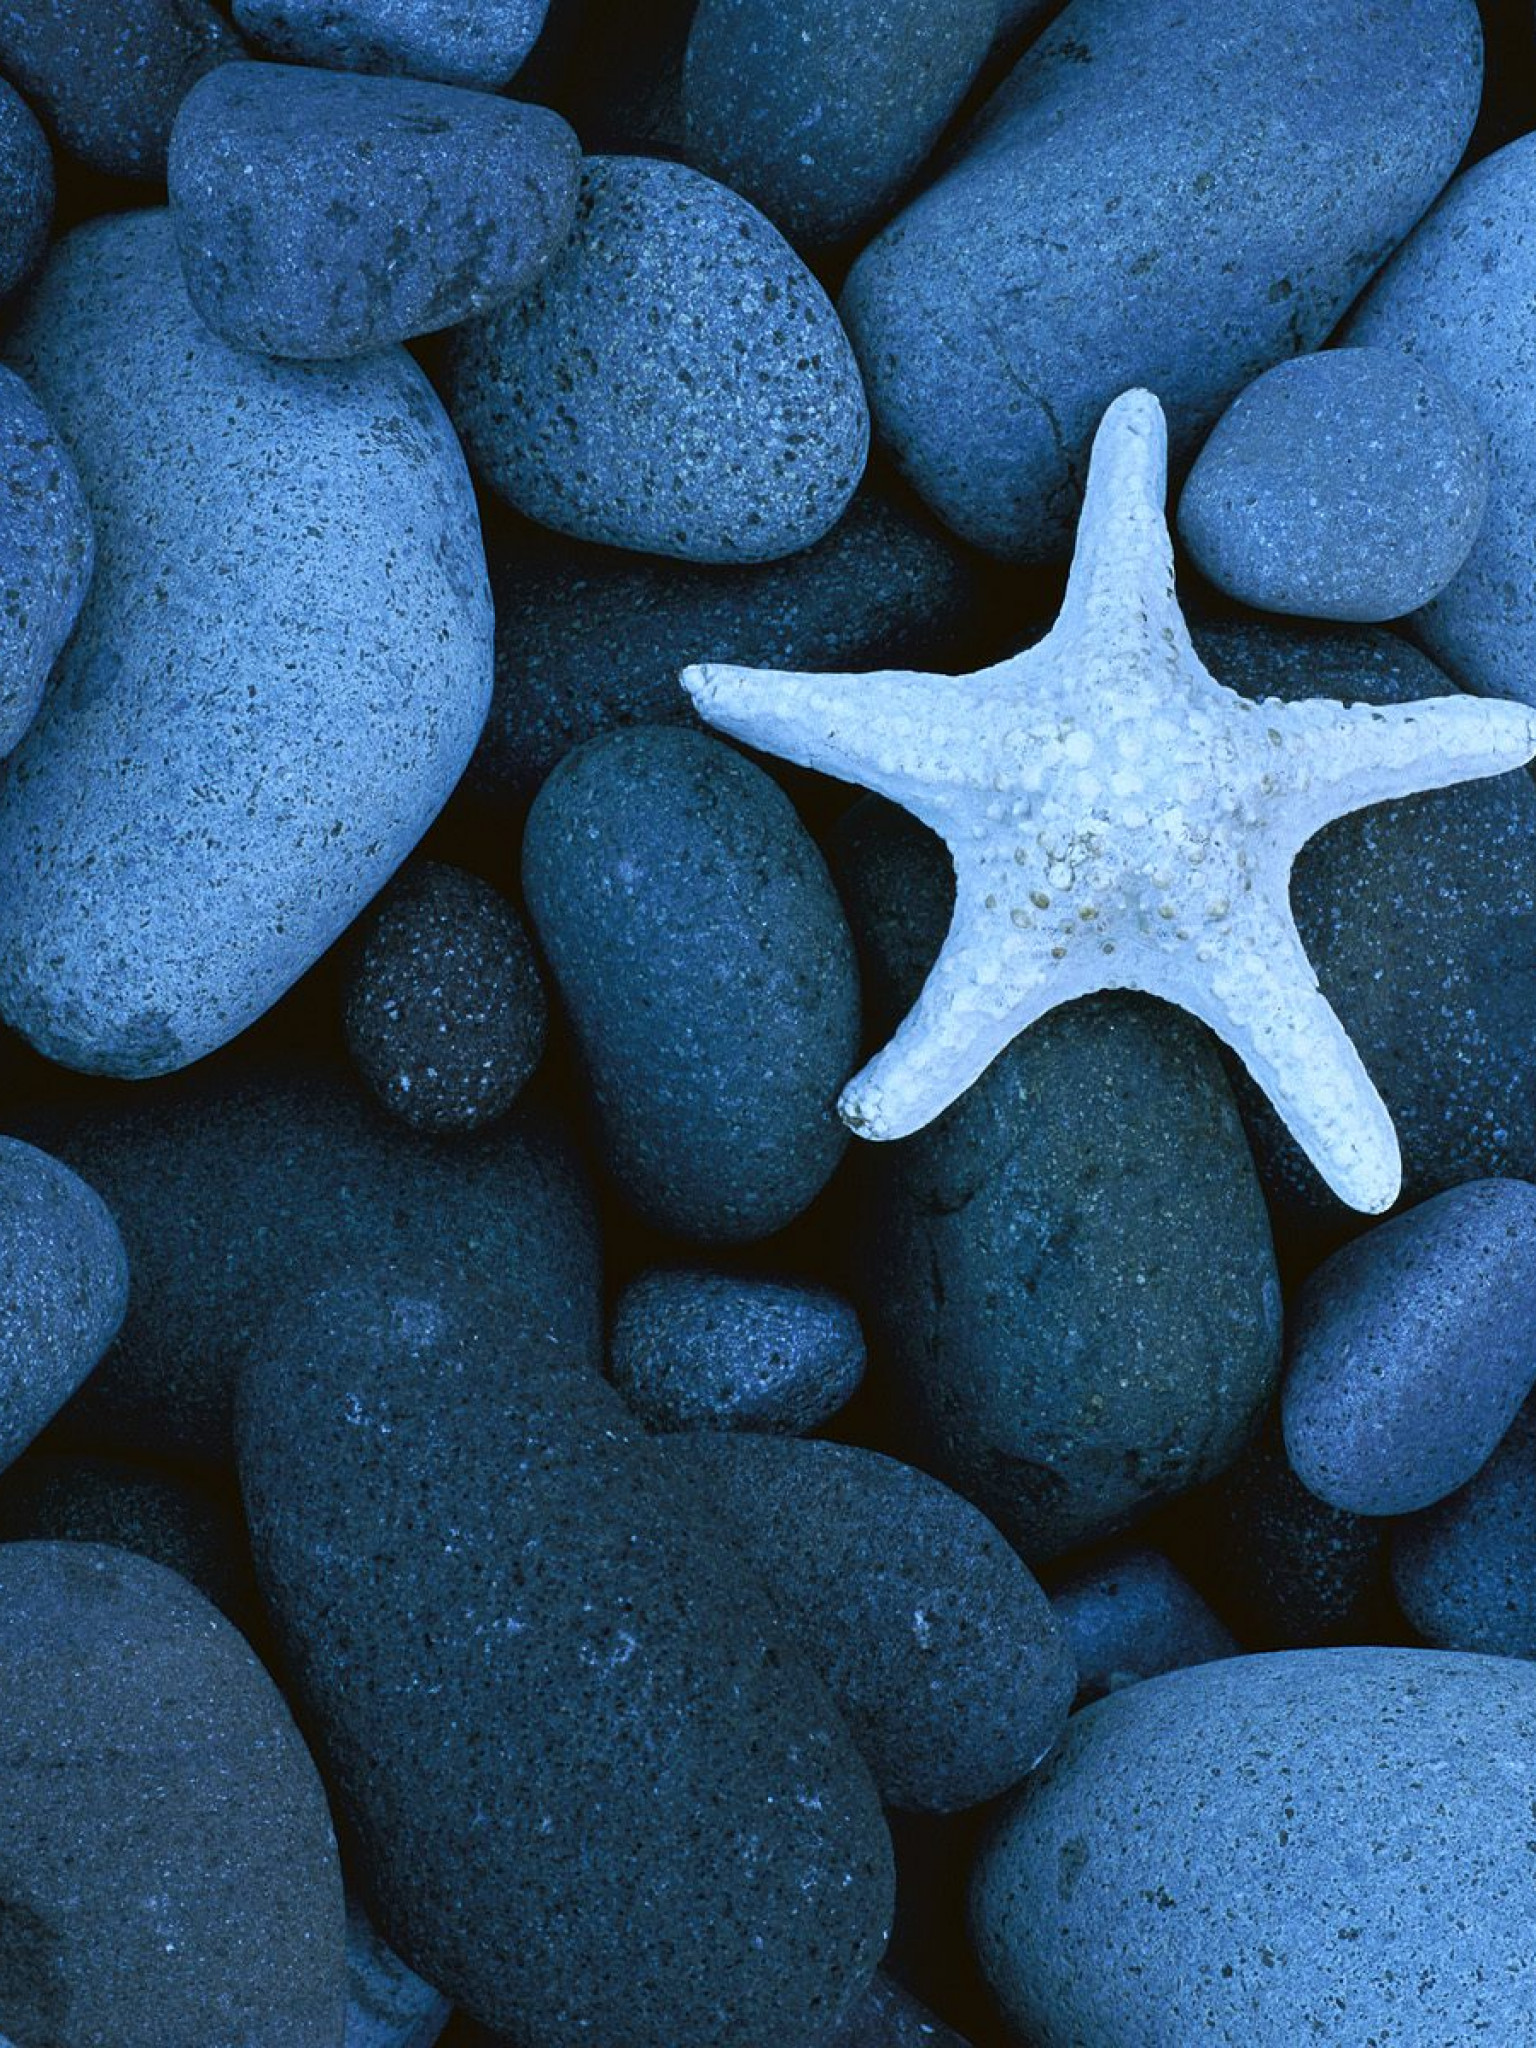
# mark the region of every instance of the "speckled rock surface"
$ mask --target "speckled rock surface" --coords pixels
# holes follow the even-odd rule
[[[130,1269],[118,1227],[100,1195],[60,1161],[17,1139],[0,1138],[0,1470],[19,1454],[94,1368],[124,1319]]]
[[[1520,2039],[1536,2006],[1536,1962],[1528,1940],[1527,1845],[1536,1786],[1536,1672],[1516,1662],[1385,1647],[1233,1659],[1171,1674],[1117,1694],[1074,1717],[1053,1760],[1017,1794],[985,1851],[973,1885],[971,1914],[982,1961],[1013,2028],[1039,2048],[1136,2048],[1151,2040],[1289,2048],[1303,2039],[1428,2043]]]
[[[1424,1639],[1443,1648],[1536,1660],[1536,1410],[1527,1404],[1490,1458],[1466,1486],[1428,1509],[1392,1524],[1389,1537],[1392,1584],[1403,1613]]]
[[[6,1737],[0,1767],[0,2027],[22,2048],[157,2048],[238,2040],[243,2048],[337,2048],[344,1994],[342,1885],[322,1786],[283,1700],[240,1636],[190,1586],[152,1562],[101,1545],[0,1545],[0,1690],[5,1700]]]
[[[1030,1027],[955,1106],[912,1139],[860,1155],[865,1188],[861,1300],[872,1352],[927,1463],[986,1511],[1030,1559],[1048,1557],[1126,1525],[1148,1508],[1213,1476],[1239,1451],[1278,1375],[1280,1300],[1263,1200],[1217,1055],[1194,1025],[1146,999],[1109,995],[1066,1007]],[[862,804],[843,830],[836,868],[866,965],[865,987],[876,1015],[909,1003],[944,933],[952,884],[940,842],[888,805]]]
[[[809,1433],[822,1425],[854,1394],[864,1374],[865,1345],[854,1306],[828,1287],[705,1268],[649,1270],[630,1283],[616,1305],[609,1342],[608,1371],[631,1408],[655,1429],[720,1428]]]
[[[433,2048],[447,2023],[452,2009],[448,2001],[409,1970],[377,1936],[359,1902],[350,1895],[347,1902],[346,1943],[348,1995],[343,2048]]]
[[[1463,564],[1482,524],[1490,479],[1487,439],[1464,399],[1435,373],[1381,348],[1335,348],[1274,366],[1237,396],[1204,443],[1179,500],[1178,532],[1200,570],[1225,592],[1260,609],[1343,621],[1380,621],[1417,609],[1443,589]]]
[[[355,1085],[321,1072],[235,1069],[169,1082],[50,1131],[48,1141],[98,1187],[117,1212],[129,1250],[134,1285],[121,1337],[64,1418],[77,1442],[211,1459],[227,1456],[233,1382],[261,1348],[273,1305],[342,1271],[365,1276],[400,1255],[433,1272],[431,1299],[476,1301],[511,1343],[597,1351],[601,1343],[598,1252],[588,1197],[564,1141],[523,1111],[481,1137],[436,1141],[409,1132],[372,1105]]]
[[[242,43],[210,0],[0,0],[0,68],[25,94],[67,150],[99,172],[152,181],[163,177],[171,128],[181,99],[207,70],[242,54]]]
[[[849,2022],[835,2037],[830,2048],[969,2048],[964,2039],[940,2021],[893,1978],[879,1971]]]
[[[1536,1382],[1536,1186],[1508,1179],[1464,1183],[1378,1225],[1317,1268],[1302,1290],[1292,1319],[1282,1409],[1287,1454],[1299,1477],[1319,1498],[1356,1514],[1399,1515],[1426,1507],[1465,1484],[1490,1456]]]
[[[983,1514],[930,1475],[858,1446],[753,1435],[692,1432],[665,1439],[672,1466],[715,1504],[782,1616],[785,1631],[824,1680],[867,1760],[888,1806],[946,1811],[978,1803],[1017,1783],[1051,1747],[1065,1721],[1074,1689],[1071,1658],[1048,1602],[1030,1573]]]
[[[1077,1698],[1080,1705],[1159,1674],[1237,1654],[1236,1640],[1198,1592],[1163,1554],[1145,1547],[1123,1546],[1049,1583],[1049,1598],[1077,1672]]]
[[[400,351],[343,366],[274,365],[234,351],[207,332],[184,295],[168,216],[145,212],[90,222],[60,244],[4,353],[32,386],[75,458],[96,528],[97,566],[80,623],[0,792],[0,1015],[52,1059],[87,1070],[141,1078],[200,1058],[258,1017],[351,921],[423,833],[468,761],[489,703],[492,619],[474,499],[448,423],[418,368]]]
[[[649,727],[603,736],[569,757],[546,783],[530,814],[523,850],[523,883],[531,916],[580,1045],[602,1135],[604,1160],[631,1202],[658,1228],[720,1243],[766,1236],[795,1217],[822,1188],[848,1142],[832,1105],[856,1053],[859,994],[851,938],[822,856],[775,782],[723,743],[683,729]]]
[[[94,559],[94,541],[89,511],[71,458],[22,379],[0,368],[0,756],[12,751],[34,717],[52,666],[75,623],[89,583]]]
[[[0,303],[9,297],[30,275],[44,252],[54,204],[55,186],[52,158],[46,137],[27,104],[6,81],[0,79]]]
[[[873,1786],[825,1692],[792,1652],[710,1517],[691,1503],[615,1392],[579,1354],[511,1350],[477,1303],[424,1313],[407,1268],[392,1282],[322,1292],[298,1309],[241,1387],[240,1472],[258,1566],[337,1801],[359,1843],[361,1885],[379,1931],[408,1964],[487,2026],[553,2048],[621,2038],[631,2048],[770,2048],[831,2031],[860,1995],[886,1942],[892,1898],[890,1851]]]
[[[471,784],[500,801],[525,806],[565,753],[606,729],[640,723],[694,722],[692,707],[678,680],[682,668],[703,656],[791,666],[924,666],[965,650],[982,607],[973,566],[935,524],[893,497],[866,484],[828,534],[813,547],[778,562],[733,567],[665,562],[570,541],[528,526],[486,535],[496,613],[496,684],[490,716],[469,773]]]
[[[937,141],[990,47],[997,22],[997,0],[961,0],[939,11],[917,0],[837,0],[830,6],[810,0],[702,0],[692,22],[683,73],[682,102],[690,161],[752,200],[799,245],[830,244],[866,231],[888,212]]]
[[[1348,343],[1402,351],[1455,387],[1489,436],[1493,470],[1487,510],[1477,541],[1461,572],[1413,624],[1428,649],[1464,687],[1536,701],[1536,607],[1529,572],[1532,522],[1536,519],[1536,402],[1529,376],[1529,333],[1526,310],[1536,285],[1536,136],[1522,136],[1460,177],[1356,309],[1343,331]]]
[[[1476,114],[1481,74],[1481,39],[1473,0],[1411,0],[1387,13],[1369,0],[1308,0],[1278,11],[1265,0],[1228,4],[1217,41],[1180,0],[1076,0],[1032,47],[984,111],[962,156],[871,244],[852,271],[840,303],[867,379],[878,430],[908,476],[955,530],[999,555],[1039,560],[1066,551],[1092,433],[1110,400],[1131,385],[1152,388],[1167,406],[1176,454],[1189,453],[1225,403],[1268,364],[1321,343],[1376,265],[1407,232],[1453,171]]]
[[[547,1005],[531,942],[512,904],[480,876],[437,862],[423,861],[408,868],[373,909],[361,930],[346,996],[345,1026],[348,1046],[358,1070],[383,1106],[419,1130],[448,1132],[476,1129],[506,1112],[538,1064],[547,1034]]]
[[[430,0],[233,0],[233,13],[241,28],[265,49],[284,59],[353,71],[394,73],[495,90],[509,82],[538,37],[549,0],[472,0],[448,10]]]
[[[354,356],[488,312],[528,288],[566,238],[575,204],[580,147],[570,128],[550,110],[432,83],[251,63],[218,69],[194,87],[177,116],[168,162],[171,207],[188,295],[209,327],[236,346],[304,360]]]
[[[1532,964],[1536,914],[1536,793],[1526,772],[1515,773],[1370,808],[1326,827],[1298,856],[1290,892],[1300,934],[1319,981],[1388,1105],[1402,1150],[1408,1201],[1469,1179],[1504,1174],[1536,1179],[1536,1093],[1528,1083],[1536,1058],[1536,984]],[[1390,704],[1447,692],[1447,677],[1415,650],[1388,633],[1231,625],[1195,631],[1196,648],[1218,677],[1246,695],[1297,698],[1323,695]],[[1269,1196],[1288,1225],[1335,1232],[1345,1215],[1270,1113],[1239,1091]]]
[[[825,293],[780,235],[747,201],[685,166],[642,158],[587,158],[571,236],[535,288],[508,308],[459,330],[449,352],[443,389],[471,462],[486,482],[529,518],[579,538],[702,562],[752,562],[787,555],[820,539],[843,511],[863,474],[869,417],[853,352]]]

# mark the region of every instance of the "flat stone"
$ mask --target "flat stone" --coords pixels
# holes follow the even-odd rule
[[[232,0],[235,20],[254,41],[281,59],[345,70],[397,74],[496,91],[512,79],[540,34],[549,0],[472,0],[448,10],[428,0]]]
[[[1201,1595],[1162,1553],[1148,1548],[1123,1545],[1049,1583],[1049,1598],[1077,1671],[1078,1705],[1163,1673],[1237,1654],[1238,1644]]]
[[[1392,1523],[1389,1534],[1392,1584],[1403,1613],[1422,1637],[1438,1647],[1536,1660],[1536,1409],[1527,1403],[1492,1455],[1467,1485],[1426,1510]]]
[[[27,104],[9,84],[0,79],[0,303],[10,297],[31,276],[45,250],[54,207],[55,183],[51,152],[45,134]]]
[[[0,756],[12,752],[36,714],[51,669],[76,622],[91,576],[94,560],[94,538],[89,511],[71,457],[22,379],[0,368]]]

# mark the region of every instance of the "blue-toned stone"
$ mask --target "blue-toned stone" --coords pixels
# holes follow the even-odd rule
[[[848,926],[822,856],[778,785],[730,746],[684,728],[639,727],[597,739],[568,757],[544,786],[530,814],[522,853],[527,904],[583,1054],[607,1164],[630,1201],[656,1226],[695,1239],[725,1243],[766,1236],[801,1212],[826,1183],[847,1145],[834,1103],[854,1064],[858,1038],[858,984]]]
[[[630,1405],[651,1427],[666,1430],[705,1428],[765,1430],[805,1435],[818,1428],[850,1399],[864,1375],[865,1347],[857,1313],[849,1302],[826,1286],[699,1268],[645,1272],[628,1286],[616,1307],[609,1343],[608,1372]]]
[[[5,1742],[0,1751],[0,2028],[18,2043],[153,2048],[239,2042],[242,2048],[338,2048],[345,1995],[342,1882],[324,1789],[282,1697],[240,1634],[176,1574],[119,1548],[77,1543],[0,1544],[0,1696],[5,1700]]]
[[[14,1138],[0,1138],[0,1471],[14,1460],[93,1370],[122,1324],[128,1298],[129,1266],[119,1228],[99,1194],[56,1158]]]
[[[1389,1538],[1393,1589],[1405,1616],[1426,1641],[1445,1648],[1536,1660],[1536,1410],[1528,1402],[1490,1458],[1467,1485],[1430,1508],[1392,1524]]]
[[[831,244],[869,230],[891,208],[936,142],[990,49],[997,23],[997,0],[958,0],[939,10],[919,0],[846,0],[702,0],[692,21],[681,83],[689,161],[751,199],[799,245]]]
[[[1071,1656],[1046,1596],[1014,1551],[980,1511],[928,1474],[858,1446],[760,1435],[693,1432],[664,1440],[672,1467],[716,1506],[748,1565],[765,1586],[791,1639],[822,1678],[869,1764],[887,1806],[949,1812],[995,1796],[1023,1778],[1049,1750],[1065,1722],[1075,1686]]]
[[[399,74],[461,86],[497,89],[509,83],[540,34],[550,0],[470,0],[447,9],[436,0],[234,0],[233,13],[240,27],[263,48],[286,60],[351,71]]]
[[[1377,621],[1399,617],[1429,602],[1461,568],[1482,524],[1489,483],[1488,441],[1465,401],[1435,373],[1384,349],[1353,347],[1328,350],[1274,366],[1243,391],[1217,422],[1195,462],[1179,502],[1178,533],[1200,570],[1226,593],[1260,609],[1342,621]]]
[[[12,752],[36,714],[50,671],[75,624],[89,584],[94,560],[94,539],[89,511],[71,457],[22,379],[0,367],[0,756]]]
[[[969,2044],[942,2022],[883,1970],[874,1979],[851,2019],[835,2037],[829,2048],[969,2048]]]
[[[1378,1225],[1317,1268],[1300,1293],[1292,1323],[1282,1413],[1287,1455],[1304,1485],[1330,1504],[1357,1514],[1400,1515],[1429,1506],[1465,1484],[1492,1454],[1536,1381],[1536,1186],[1511,1179],[1464,1183]]]
[[[355,1895],[347,1899],[346,1945],[348,1997],[342,2048],[432,2048],[447,2024],[452,2010],[449,2001],[409,1970],[377,1935]]]
[[[1198,1592],[1161,1552],[1143,1547],[1123,1546],[1049,1584],[1049,1598],[1077,1671],[1077,1697],[1080,1705],[1162,1673],[1237,1654],[1237,1642]]]
[[[1529,303],[1536,286],[1536,137],[1526,135],[1496,152],[1459,178],[1368,293],[1343,330],[1347,342],[1400,351],[1453,386],[1470,408],[1489,439],[1493,464],[1487,511],[1474,547],[1458,576],[1414,621],[1415,633],[1461,684],[1478,692],[1536,702],[1536,601],[1530,571],[1536,518],[1536,393],[1529,376]]]
[[[527,289],[565,239],[574,210],[580,149],[573,131],[552,111],[443,85],[256,63],[219,67],[187,95],[173,130],[168,171],[171,206],[187,292],[205,323],[234,346],[300,359],[348,358],[488,312]]]
[[[30,98],[66,149],[97,171],[147,181],[163,179],[172,124],[181,101],[205,71],[244,54],[240,40],[210,0],[0,0],[0,68]]]
[[[259,1574],[340,1815],[358,1849],[358,1879],[380,1934],[411,1968],[489,2027],[545,2048],[623,2041],[630,2048],[770,2048],[829,2035],[862,1993],[888,1938],[892,1857],[874,1786],[829,1698],[792,1649],[711,1512],[687,1491],[589,1356],[509,1340],[477,1300],[424,1308],[409,1263],[294,1299],[240,1388],[239,1466]]]
[[[1290,2048],[1307,2039],[1417,2043],[1520,2040],[1536,2007],[1536,1957],[1529,1942],[1528,1849],[1536,1790],[1536,1672],[1516,1661],[1371,1646],[1237,1658],[1170,1674],[1115,1694],[1073,1717],[1054,1758],[1014,1796],[985,1849],[972,1886],[972,1922],[981,1960],[1015,2036],[1040,2048],[1131,2048],[1155,2039],[1190,2048]]]
[[[21,95],[0,78],[0,303],[9,297],[30,276],[45,251],[54,206],[55,184],[51,151],[42,129]]]
[[[700,562],[754,562],[786,555],[817,542],[843,512],[864,472],[869,416],[853,351],[823,290],[774,227],[746,200],[684,165],[640,158],[592,157],[584,165],[574,228],[536,286],[516,302],[455,332],[446,363],[446,400],[471,462],[485,481],[526,516],[579,538]]]
[[[904,472],[957,532],[1001,556],[1040,560],[1066,552],[1081,499],[1089,442],[1108,403],[1131,385],[1155,390],[1167,411],[1175,459],[1191,452],[1224,405],[1264,367],[1322,342],[1375,267],[1410,228],[1453,171],[1473,123],[1481,81],[1481,38],[1474,0],[1408,0],[1388,11],[1367,0],[1229,0],[1217,36],[1182,0],[1075,0],[1032,47],[982,113],[960,157],[867,248],[850,275],[840,306],[864,370],[878,430]]]
[[[402,351],[383,351],[350,365],[276,365],[232,349],[209,333],[186,299],[168,215],[145,213],[93,220],[60,243],[4,353],[28,379],[76,461],[96,528],[97,566],[80,622],[0,789],[0,1016],[51,1058],[85,1070],[141,1078],[183,1065],[218,1047],[264,1012],[356,916],[426,829],[468,761],[489,703],[493,624],[474,497],[448,422],[421,372]]]

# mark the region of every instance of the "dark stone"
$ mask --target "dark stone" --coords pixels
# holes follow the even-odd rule
[[[844,2028],[836,2036],[828,2048],[968,2048],[968,2044],[887,1974],[878,1971],[863,1999]]]
[[[234,0],[233,13],[241,28],[264,48],[287,60],[353,71],[399,74],[494,91],[509,83],[539,36],[550,0],[473,0],[447,9],[437,0]]]
[[[344,2048],[432,2048],[446,2026],[451,2012],[450,2002],[410,1971],[376,1934],[357,1898],[348,1896],[346,1937],[348,1997]]]
[[[0,78],[0,303],[12,295],[32,273],[45,251],[54,206],[55,184],[51,151],[42,129],[23,98]]]
[[[539,1063],[547,1034],[547,1004],[530,940],[512,905],[482,878],[440,863],[422,861],[393,884],[363,926],[347,989],[345,1022],[348,1047],[361,1074],[382,1105],[416,1129],[441,1132],[474,1130],[506,1112]]]
[[[54,662],[75,624],[89,583],[94,559],[94,541],[89,512],[73,462],[22,379],[0,367],[0,757],[12,751],[33,720]]]
[[[1238,1643],[1192,1585],[1162,1553],[1146,1548],[1122,1546],[1048,1583],[1050,1601],[1077,1670],[1077,1701],[1083,1705],[1121,1688],[1170,1671],[1237,1654]]]
[[[1403,1613],[1422,1637],[1441,1648],[1536,1660],[1536,1409],[1527,1403],[1490,1459],[1465,1487],[1428,1509],[1394,1523],[1389,1532],[1392,1583]]]

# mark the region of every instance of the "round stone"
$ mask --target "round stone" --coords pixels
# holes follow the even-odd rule
[[[1490,1458],[1465,1487],[1426,1510],[1393,1523],[1390,1530],[1391,1581],[1403,1613],[1421,1636],[1438,1647],[1536,1660],[1536,1411],[1528,1402]]]
[[[89,512],[71,457],[21,378],[0,367],[0,756],[12,752],[36,714],[49,674],[78,617],[91,576],[95,542]]]
[[[33,272],[46,247],[55,199],[55,184],[51,151],[42,129],[21,95],[0,78],[0,303],[12,296]]]
[[[1194,1587],[1161,1552],[1142,1547],[1121,1546],[1049,1583],[1049,1598],[1077,1671],[1077,1698],[1080,1705],[1165,1672],[1237,1654],[1237,1642]]]
[[[261,46],[283,59],[345,70],[397,74],[496,91],[512,79],[539,36],[550,0],[474,0],[448,8],[415,0],[234,0],[233,12],[238,25]]]
[[[407,1968],[377,1935],[355,1895],[347,1899],[346,1941],[348,1996],[344,2048],[432,2048],[448,2023],[452,2009],[449,2002]]]

